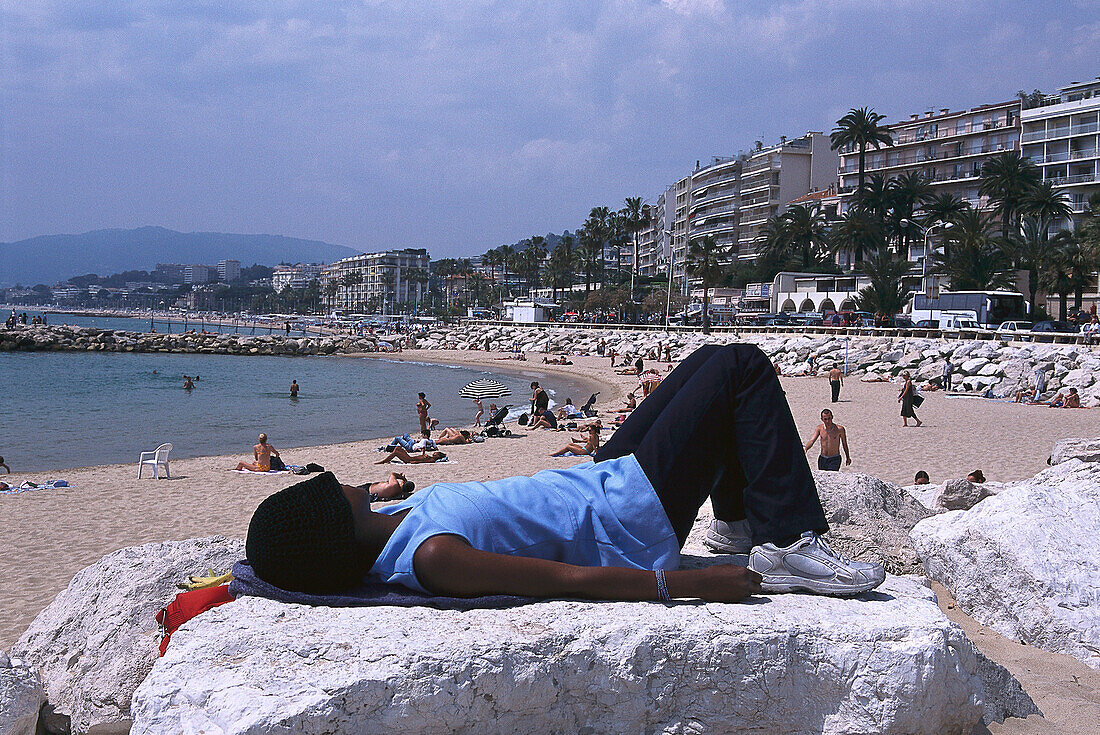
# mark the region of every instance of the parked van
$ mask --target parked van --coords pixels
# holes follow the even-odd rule
[[[972,312],[966,313],[949,313],[941,312],[939,316],[939,329],[944,330],[989,331],[978,323]]]

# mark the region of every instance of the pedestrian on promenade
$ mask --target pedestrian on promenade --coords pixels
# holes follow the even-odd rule
[[[828,374],[831,390],[831,403],[838,403],[841,388],[843,383],[843,373],[835,363]]]

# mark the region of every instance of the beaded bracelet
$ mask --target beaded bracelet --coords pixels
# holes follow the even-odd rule
[[[655,571],[659,601],[670,601],[672,600],[666,583],[665,572],[664,570],[659,569]]]

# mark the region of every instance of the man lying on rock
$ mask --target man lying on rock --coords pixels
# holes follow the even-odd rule
[[[286,590],[325,595],[354,589],[366,576],[436,595],[458,597],[491,595],[618,600],[693,598],[731,603],[759,591],[805,591],[846,596],[873,589],[885,579],[882,565],[854,562],[833,551],[820,536],[827,524],[791,413],[773,366],[756,345],[703,346],[682,362],[626,420],[590,463],[488,482],[438,483],[397,504],[371,511],[368,490],[339,483],[329,472],[270,496],[260,504],[249,525],[246,556],[259,578]],[[699,510],[709,495],[717,518],[708,532],[708,546],[730,553],[749,553],[748,568],[730,564],[678,571],[681,550]]]

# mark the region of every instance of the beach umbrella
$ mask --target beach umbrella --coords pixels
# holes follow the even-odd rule
[[[495,380],[486,378],[473,381],[465,386],[459,393],[460,398],[473,399],[494,399],[509,395],[511,395],[511,391],[507,387]]]

